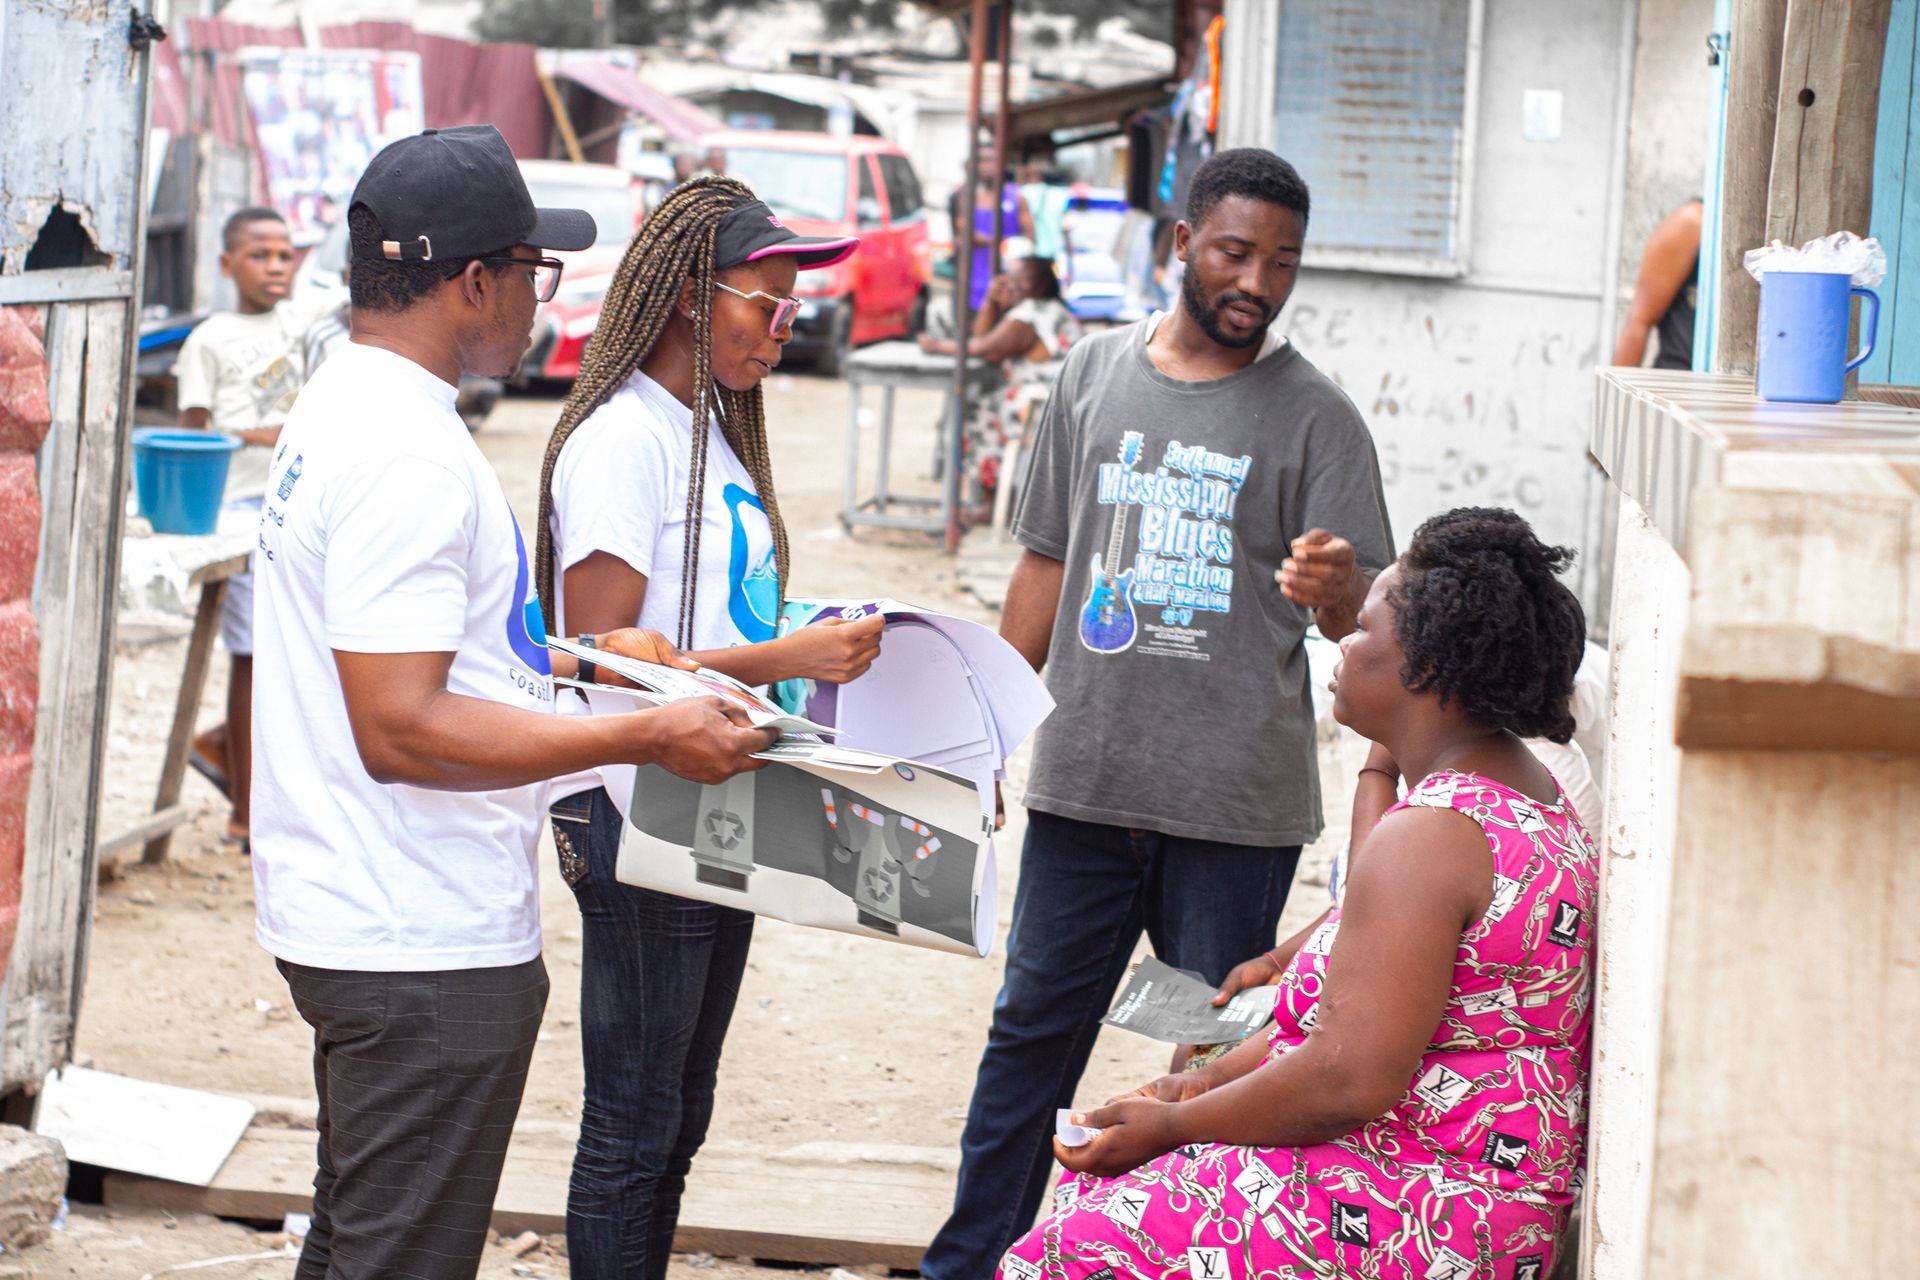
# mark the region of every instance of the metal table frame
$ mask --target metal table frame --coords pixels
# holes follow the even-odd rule
[[[950,401],[954,377],[954,357],[923,352],[916,343],[886,342],[854,352],[842,371],[848,387],[841,522],[847,528],[874,527],[944,534],[953,513],[952,486],[943,486],[940,497],[895,494],[890,487],[895,392],[901,387],[948,391],[949,401],[942,409],[936,434],[936,462],[949,457],[954,418]],[[877,463],[873,493],[864,498],[859,496],[860,444],[860,412],[865,386],[877,386],[881,393]],[[991,389],[1000,379],[998,367],[977,359],[969,359],[966,384],[970,396]],[[910,508],[914,515],[889,509]]]

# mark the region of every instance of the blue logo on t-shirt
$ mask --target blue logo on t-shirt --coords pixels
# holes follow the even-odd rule
[[[510,518],[515,534],[517,562],[513,599],[523,603],[516,609],[511,609],[505,621],[507,641],[512,651],[532,670],[541,675],[551,675],[549,655],[543,641],[545,633],[544,617],[537,596],[529,597],[528,591],[530,576],[528,557],[517,521]]]
[[[723,496],[730,517],[729,616],[734,626],[748,643],[758,643],[775,638],[778,618],[779,586],[776,556],[770,544],[756,563],[749,566],[750,546],[742,509],[749,506],[764,514],[764,505],[758,497],[741,486],[729,483],[724,487]]]

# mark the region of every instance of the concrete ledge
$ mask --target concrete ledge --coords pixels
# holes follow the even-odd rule
[[[1920,754],[1920,414],[1903,388],[1873,388],[1891,403],[1856,401],[1830,405],[1771,404],[1757,399],[1747,378],[1631,369],[1600,370],[1592,448],[1604,466],[1688,565],[1692,597],[1679,679],[1675,742],[1684,747],[1732,749],[1868,750]]]

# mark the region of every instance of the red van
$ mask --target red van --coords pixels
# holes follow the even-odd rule
[[[712,134],[701,145],[724,152],[724,172],[747,182],[796,233],[809,236],[857,235],[863,240],[860,251],[833,267],[800,272],[796,292],[806,301],[788,350],[811,359],[818,370],[835,374],[852,346],[912,334],[923,320],[931,272],[929,231],[919,182],[906,155],[896,145],[878,137],[744,130]]]

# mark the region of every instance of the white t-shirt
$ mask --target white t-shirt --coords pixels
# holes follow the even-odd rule
[[[206,408],[212,429],[227,432],[281,426],[304,382],[303,323],[292,302],[284,301],[262,313],[219,312],[207,317],[189,334],[176,357],[177,400],[179,409]],[[245,445],[232,456],[225,493],[227,500],[259,498],[265,490],[265,478],[275,451],[268,445]]]
[[[568,621],[561,575],[595,551],[614,555],[649,580],[638,624],[678,641],[686,528],[686,503],[691,467],[692,412],[646,374],[637,372],[570,434],[556,461],[552,478],[553,511],[550,521],[557,567],[555,592],[561,634],[579,630]],[[709,651],[769,640],[775,637],[780,591],[771,528],[749,472],[727,444],[717,422],[710,419],[692,648]]]
[[[536,849],[545,785],[489,792],[455,792],[377,783],[365,771],[352,735],[332,650],[365,653],[454,652],[448,690],[537,712],[551,711],[554,694],[524,542],[497,477],[454,410],[456,389],[409,359],[352,342],[334,352],[305,389],[285,425],[271,474],[256,561],[252,835],[259,941],[270,953],[303,966],[368,971],[450,970],[520,964],[540,954]]]

